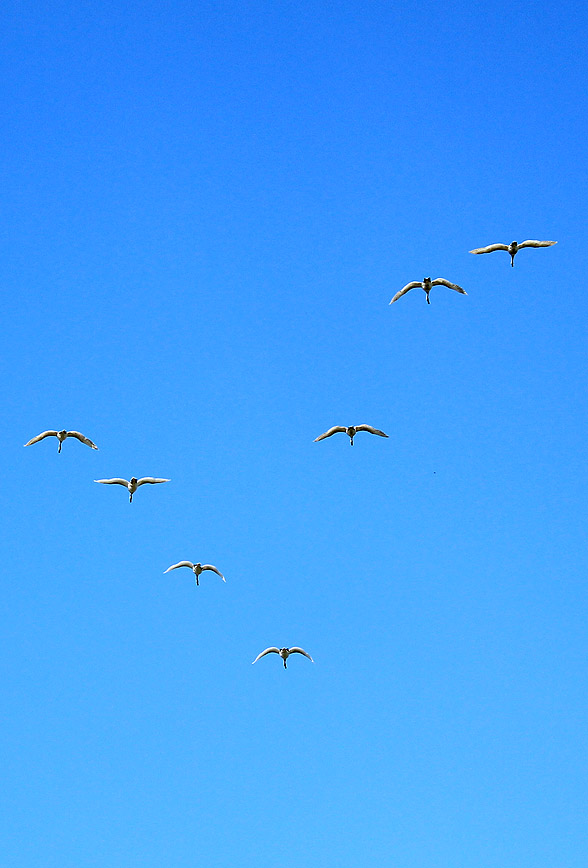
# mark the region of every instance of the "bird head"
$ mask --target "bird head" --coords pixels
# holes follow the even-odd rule
[[[131,484],[135,485],[138,481],[139,480],[135,477],[131,477],[131,481],[130,479]]]

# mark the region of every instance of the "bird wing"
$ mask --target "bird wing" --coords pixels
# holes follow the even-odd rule
[[[468,294],[459,285],[451,283],[445,279],[441,278],[437,278],[432,281],[432,286],[442,285],[457,291],[462,294]]]
[[[206,564],[202,566],[202,570],[209,570],[214,572],[219,576],[220,576],[223,581],[226,581],[225,577],[222,574],[215,566]]]
[[[309,659],[310,661],[314,663],[313,659],[312,658],[306,651],[301,648],[297,647],[293,647],[288,649],[290,654],[294,653],[298,653],[303,655]]]
[[[138,487],[144,484],[152,484],[163,483],[171,480],[168,479],[159,478],[147,477],[138,479],[137,486]]]
[[[279,649],[276,647],[269,647],[259,654],[253,662],[252,661],[253,664],[266,655],[270,653],[275,653],[279,654]]]
[[[356,432],[364,431],[383,437],[389,437],[384,432],[371,426],[366,424],[361,424],[363,425],[356,426]]]
[[[68,431],[66,437],[73,437],[77,439],[84,444],[92,448],[93,449],[97,450],[98,448],[91,440],[79,432],[73,431]]]
[[[334,426],[326,432],[320,435],[319,437],[315,438],[314,442],[317,442],[331,436],[336,433],[345,433],[347,428],[340,426]]]
[[[172,570],[183,567],[189,567],[191,570],[194,566],[194,563],[187,561],[181,561],[171,566],[164,571],[165,574]]]
[[[547,247],[552,246],[558,242],[550,241],[527,240],[518,245],[519,249],[527,247],[538,248],[543,247]]]
[[[420,282],[415,281],[408,284],[405,287],[395,294],[390,303],[391,304],[398,300],[398,299],[404,295],[409,291],[414,288],[422,288],[423,284]]]
[[[106,484],[117,484],[125,486],[123,487],[128,487],[128,481],[124,479],[120,478],[112,478],[108,479],[104,479],[94,480],[96,482]]]
[[[508,252],[508,245],[502,244],[493,244],[486,247],[474,249],[475,250],[468,251],[473,254],[481,254],[490,253],[499,250],[503,250]]]
[[[36,443],[44,439],[49,436],[57,436],[58,431],[52,430],[48,430],[38,435],[27,442],[24,446],[28,446]]]

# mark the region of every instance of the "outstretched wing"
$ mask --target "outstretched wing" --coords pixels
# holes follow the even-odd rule
[[[468,294],[459,285],[451,283],[445,279],[441,278],[437,278],[432,281],[432,286],[442,285],[454,290],[462,294]]]
[[[226,581],[225,577],[222,574],[215,566],[204,564],[206,565],[202,565],[202,570],[208,570],[212,571],[218,575],[219,576],[220,576],[223,581]]]
[[[405,287],[395,294],[390,303],[391,304],[397,301],[401,297],[414,288],[422,288],[423,286],[422,282],[415,282],[408,283]]]
[[[317,437],[313,442],[317,442],[331,436],[336,433],[345,433],[347,428],[340,426],[334,426],[326,432]]]
[[[128,488],[128,483],[126,479],[118,478],[113,478],[109,479],[104,479],[94,480],[95,482],[105,484],[118,484]]]
[[[503,250],[508,252],[508,245],[502,244],[493,244],[486,247],[474,249],[468,252],[475,254],[481,254],[490,253],[499,250]]]
[[[194,563],[187,561],[181,561],[171,566],[164,571],[165,574],[172,570],[183,567],[189,567],[191,570],[194,566]]]
[[[297,647],[293,647],[288,649],[290,654],[294,653],[298,653],[301,654],[306,657],[312,662],[314,663],[313,659],[312,658],[306,651],[301,648]]]
[[[356,432],[365,431],[370,433],[376,435],[387,438],[389,436],[382,431],[371,426],[366,424],[361,424],[363,425],[356,426]]]
[[[168,479],[159,478],[147,477],[138,479],[137,486],[138,487],[144,484],[152,484],[163,483],[171,480]]]
[[[519,249],[527,247],[538,248],[543,247],[547,247],[552,246],[558,242],[550,241],[527,240],[518,245]]]
[[[53,430],[49,430],[40,434],[33,438],[24,445],[25,447],[36,443],[44,439],[49,436],[57,436],[57,431]]]
[[[276,647],[269,647],[259,654],[256,658],[252,663],[253,664],[266,655],[270,653],[275,653],[279,654],[279,649]]]
[[[79,432],[73,431],[68,431],[66,437],[73,437],[79,440],[79,441],[95,450],[99,449],[91,440]]]

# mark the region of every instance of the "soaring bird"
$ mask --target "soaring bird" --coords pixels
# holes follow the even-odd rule
[[[197,563],[195,564],[189,561],[181,561],[165,570],[164,573],[183,567],[187,567],[191,569],[195,576],[195,580],[197,587],[199,584],[199,577],[203,571],[208,570],[215,572],[224,581],[226,581],[224,576],[222,574],[215,566],[206,564]]]
[[[146,484],[153,484],[162,483],[170,481],[169,479],[148,477],[137,479],[136,477],[132,477],[130,481],[120,478],[103,479],[95,480],[95,482],[109,485],[116,484],[126,487],[130,495],[129,502],[132,503],[133,495],[139,486]]]
[[[415,281],[408,284],[405,287],[395,294],[390,303],[391,304],[395,302],[401,297],[414,288],[422,288],[426,294],[427,303],[430,304],[429,294],[432,287],[435,286],[442,285],[454,290],[462,294],[468,294],[461,287],[442,278],[437,278],[433,280],[429,277],[425,277],[422,282]]]
[[[33,438],[24,445],[25,447],[36,443],[50,436],[56,436],[59,442],[58,453],[61,452],[62,445],[66,438],[71,437],[76,439],[95,450],[99,449],[91,440],[79,432],[75,431],[69,431],[63,430],[59,431],[53,430],[48,430]]]
[[[314,442],[320,441],[337,433],[346,433],[350,438],[351,447],[353,444],[353,439],[357,433],[363,431],[386,438],[389,436],[384,432],[371,426],[363,423],[362,425],[346,427],[340,426],[335,426],[330,429],[315,439]]]
[[[515,240],[509,245],[499,243],[490,245],[486,247],[475,249],[468,252],[474,254],[481,254],[490,253],[499,250],[505,251],[509,253],[511,257],[511,266],[514,267],[514,257],[519,250],[528,247],[534,248],[549,247],[554,245],[558,242],[552,241],[527,240],[519,244]]]
[[[311,656],[306,651],[299,647],[285,648],[278,648],[273,646],[266,649],[257,656],[253,663],[254,664],[260,659],[266,655],[271,653],[275,653],[282,657],[284,668],[287,669],[286,661],[289,656],[294,653],[298,653],[303,655],[308,658],[312,662],[314,662]]]

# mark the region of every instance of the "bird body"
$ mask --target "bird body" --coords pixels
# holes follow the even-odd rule
[[[133,495],[136,492],[137,488],[144,484],[156,484],[170,481],[169,479],[148,477],[140,478],[133,477],[128,481],[122,478],[115,478],[94,480],[95,482],[105,484],[117,484],[126,487],[129,492],[129,502],[132,503]]]
[[[443,278],[437,278],[433,280],[429,277],[425,277],[422,282],[414,281],[408,284],[395,294],[390,303],[391,305],[412,289],[415,288],[422,288],[426,294],[427,303],[430,304],[429,294],[432,287],[435,286],[442,285],[454,290],[462,294],[467,295],[467,293],[459,286],[450,282]]]
[[[359,432],[363,431],[386,438],[389,436],[382,431],[366,424],[361,424],[363,425],[345,427],[343,426],[335,426],[330,429],[315,439],[314,442],[318,442],[331,436],[336,433],[346,433],[350,438],[351,446],[353,446],[353,442],[355,435]]]
[[[203,565],[200,562],[195,564],[189,561],[182,561],[171,566],[164,571],[164,574],[176,569],[183,567],[188,567],[193,571],[195,578],[196,585],[199,586],[199,577],[203,571],[207,570],[215,572],[224,581],[226,581],[224,576],[222,574],[215,566],[207,564]]]
[[[468,252],[476,255],[494,252],[498,250],[502,250],[508,252],[511,257],[511,266],[514,267],[514,258],[517,252],[521,249],[529,247],[536,248],[554,246],[558,242],[552,241],[527,240],[519,244],[515,240],[509,245],[499,243],[490,245],[486,247],[474,249]]]
[[[71,437],[76,439],[93,449],[97,450],[98,448],[91,440],[79,432],[75,431],[69,431],[63,430],[59,431],[55,430],[48,430],[33,438],[25,444],[25,447],[36,443],[50,436],[56,436],[59,442],[58,451],[59,454],[61,451],[62,445],[66,438]]]
[[[280,648],[273,646],[266,649],[257,656],[253,663],[254,664],[260,659],[270,653],[275,653],[279,655],[283,661],[284,668],[287,669],[286,661],[289,656],[294,653],[298,653],[308,658],[312,662],[314,663],[313,659],[306,651],[299,647],[283,648]]]

